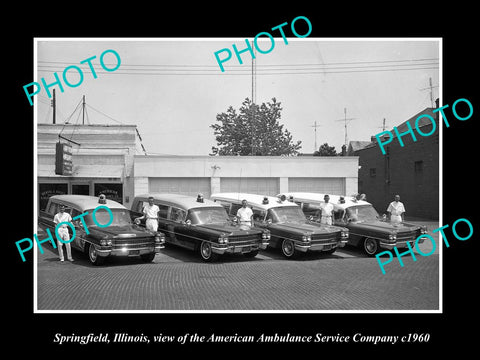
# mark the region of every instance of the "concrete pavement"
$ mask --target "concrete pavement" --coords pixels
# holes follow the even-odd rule
[[[386,266],[386,275],[382,274],[376,259],[367,257],[358,249],[347,247],[331,255],[311,253],[296,260],[286,260],[275,250],[262,251],[256,258],[248,259],[240,255],[223,257],[218,263],[203,263],[194,252],[168,245],[155,259],[153,263],[144,263],[138,258],[112,258],[102,267],[91,266],[86,256],[74,250],[75,263],[59,263],[56,251],[48,247],[43,254],[38,253],[38,310],[183,310],[187,311],[206,310],[252,310],[256,311],[269,310],[306,310],[310,311],[343,310],[437,310],[439,306],[439,256],[435,254],[427,257],[417,256],[416,263],[410,256],[402,257],[405,266],[401,267],[396,259]]]

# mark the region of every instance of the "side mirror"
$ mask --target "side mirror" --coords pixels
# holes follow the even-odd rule
[[[232,222],[237,223],[238,223],[238,219],[235,215],[232,219]]]
[[[309,221],[313,221],[314,220],[314,216],[310,215],[308,218]]]
[[[191,224],[191,220],[187,219],[189,220],[187,220],[184,222],[186,226],[190,226]]]

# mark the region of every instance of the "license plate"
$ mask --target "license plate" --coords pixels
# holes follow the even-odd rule
[[[130,256],[135,255],[139,255],[140,253],[140,251],[138,250],[130,250],[129,253]]]
[[[242,249],[242,253],[246,253],[251,251],[251,247],[243,247]]]

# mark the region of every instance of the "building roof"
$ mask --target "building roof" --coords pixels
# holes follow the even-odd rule
[[[426,108],[419,112],[407,120],[396,126],[398,132],[402,133],[408,130],[407,121],[415,132],[415,127],[421,128],[428,125],[431,125],[431,121],[426,117],[424,116],[420,118],[417,124],[416,123],[418,117],[422,115],[429,115],[433,117],[438,124],[438,113],[434,114],[433,112],[434,108]],[[370,148],[378,146],[376,135],[380,134],[379,132],[372,137],[372,141],[368,144],[363,147],[356,150],[359,151]],[[396,133],[393,128],[385,131],[390,131],[392,137],[396,139]],[[383,134],[381,138],[383,139],[391,136],[387,134]]]
[[[271,208],[276,207],[299,206],[296,204],[288,201],[281,203],[278,197],[271,196],[267,196],[255,194],[243,193],[217,193],[211,195],[212,200],[213,199],[230,201],[233,200],[241,201],[245,199],[250,206],[254,206],[261,209],[267,210]],[[268,204],[263,203],[264,198],[268,199]]]
[[[371,141],[350,141],[349,144],[348,149],[348,153],[352,153],[358,150],[362,149],[371,144]]]
[[[210,207],[222,207],[221,205],[213,201],[208,199],[204,199],[204,202],[197,202],[197,198],[192,196],[180,194],[164,193],[147,193],[145,194],[137,195],[136,198],[143,198],[148,199],[149,196],[151,196],[155,199],[173,206],[177,206],[182,208],[186,210],[193,208]]]
[[[433,108],[425,108],[425,109],[414,115],[414,116],[397,126],[397,130],[401,133],[404,131],[408,130],[406,123],[409,122],[411,127],[415,129],[417,118],[422,115],[429,115],[435,118],[439,115],[437,114],[433,114]],[[431,123],[431,121],[425,116],[420,118],[418,122],[417,127],[421,128],[421,127],[432,124]]]
[[[429,115],[434,118],[435,118],[438,123],[438,113],[433,115],[433,108],[425,108],[425,109],[416,114],[407,120],[396,126],[398,133],[402,133],[408,130],[407,122],[408,122],[413,130],[417,127],[420,128],[424,126],[431,125],[431,121],[426,116],[422,116],[417,123],[417,118],[422,115]],[[394,138],[396,137],[396,133],[393,129],[389,130]],[[388,135],[383,135],[386,136]]]

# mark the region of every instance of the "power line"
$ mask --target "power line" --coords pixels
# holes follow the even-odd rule
[[[264,75],[301,75],[324,74],[360,73],[371,72],[407,71],[440,69],[438,66],[430,66],[428,67],[395,68],[383,69],[363,69],[334,71],[308,71],[311,69],[292,69],[297,71],[265,72],[258,72],[255,74],[261,76]],[[216,71],[211,73],[203,72],[124,72],[120,71],[112,72],[95,72],[101,75],[105,74],[116,75],[134,75],[157,76],[232,76],[251,76],[250,68],[248,71],[237,73]],[[59,72],[54,70],[49,70],[39,69],[38,72]],[[87,73],[92,73],[89,71],[83,71]]]
[[[274,65],[273,68],[260,65],[255,66],[261,71],[274,71],[297,70],[328,70],[351,69],[387,68],[394,68],[439,65],[439,62],[426,62],[428,63],[405,64],[406,63],[398,64],[378,64],[363,66],[365,65],[343,66],[335,66],[320,64],[294,64]],[[210,69],[210,66],[202,66],[205,67],[200,69],[190,68],[184,69],[184,67],[174,65],[167,67],[164,65],[159,65],[155,67],[138,69],[127,66],[123,66],[114,72],[100,71],[94,71],[97,73],[117,73],[123,71],[165,71],[169,72],[174,71],[209,72],[219,72],[218,68]],[[49,71],[52,67],[56,71],[63,71],[55,65],[39,65],[40,70]],[[244,67],[240,68],[231,69],[228,71],[243,72],[250,72],[250,69]],[[352,64],[345,63],[341,65],[350,65]],[[292,66],[297,66],[294,68],[289,68]]]
[[[334,65],[361,64],[384,63],[409,62],[434,61],[439,61],[439,58],[420,58],[416,59],[411,59],[389,60],[365,61],[341,62],[319,63],[315,63],[281,64],[263,64],[259,67],[282,66],[315,66]],[[145,66],[154,67],[158,66],[173,67],[213,67],[218,69],[218,65],[200,64],[133,64],[122,64],[122,67],[129,66]],[[71,62],[57,61],[45,61],[39,60],[38,63],[49,63],[71,65]],[[243,67],[243,65],[227,65],[226,63],[225,67]],[[105,65],[118,65],[116,64],[111,64],[105,63]]]
[[[260,65],[254,64],[254,79],[257,75],[267,75],[324,74],[366,72],[393,71],[407,71],[437,69],[439,65],[438,58],[421,58],[419,59],[413,59],[366,61],[339,62],[323,63],[283,64],[270,64]],[[101,74],[158,76],[169,75],[177,76],[182,75],[219,75],[223,76],[230,75],[251,75],[250,68],[240,65],[226,65],[227,72],[220,72],[217,65],[179,64],[124,64],[121,68],[114,72],[110,72],[98,70],[94,73]],[[43,72],[60,72],[64,70],[58,69],[58,65],[48,65],[51,64],[68,64],[67,62],[55,61],[39,61],[38,71]],[[89,69],[84,69],[83,72],[92,73]]]
[[[104,113],[99,110],[92,107],[91,105],[87,104],[86,105],[87,107],[92,109],[93,110],[106,117],[113,121],[123,125],[125,125],[125,124],[119,121]]]

